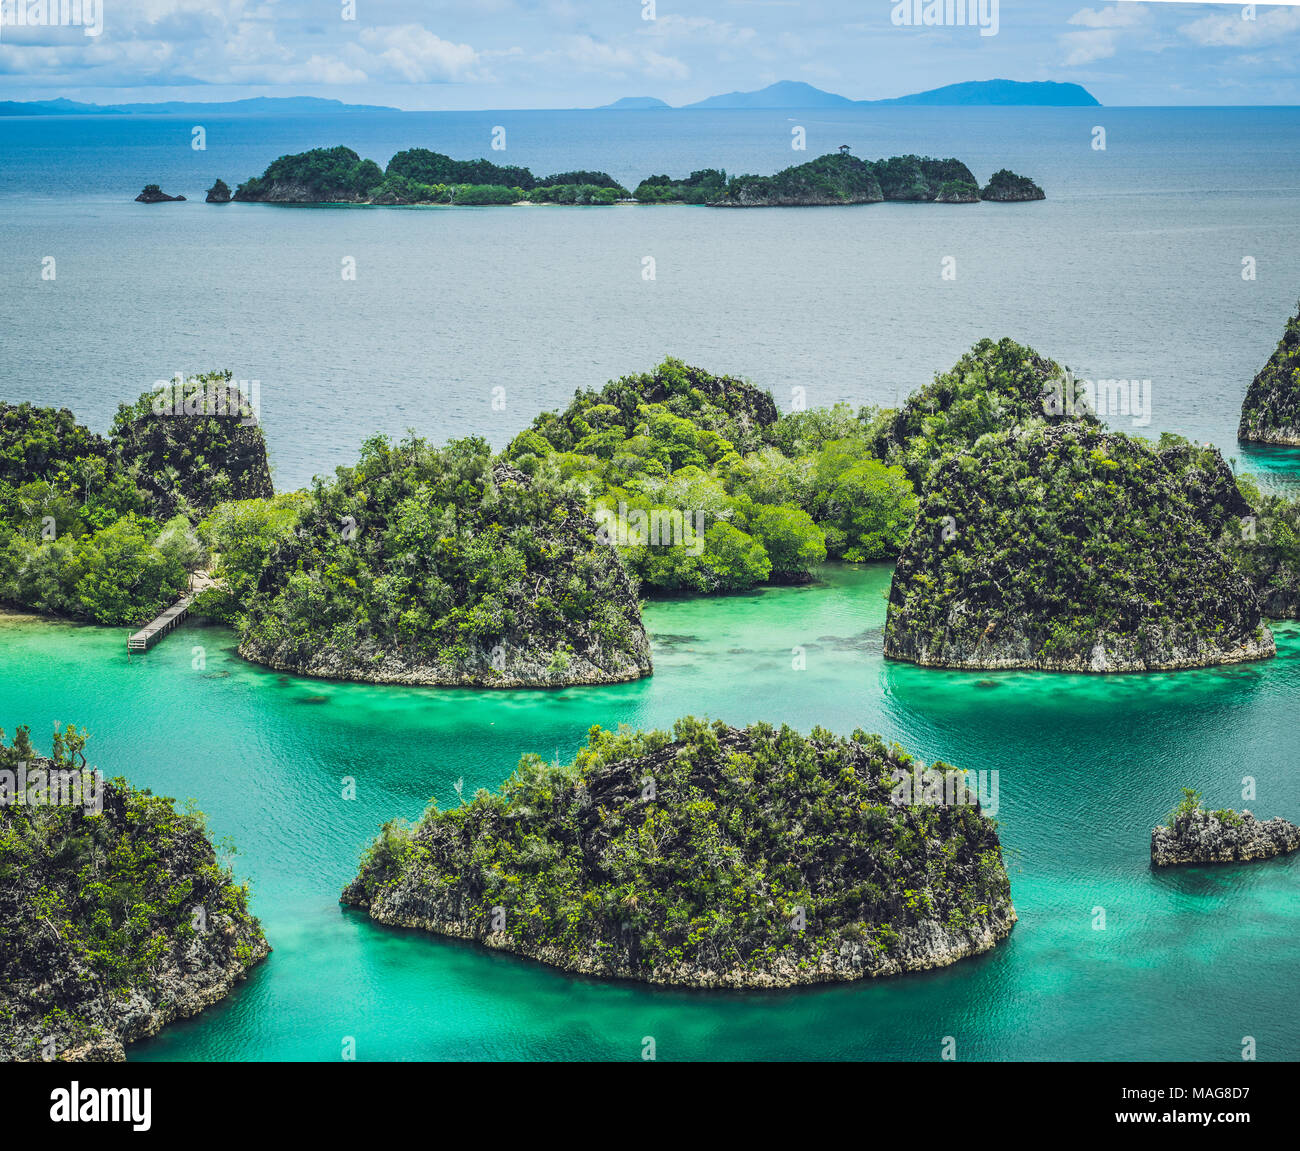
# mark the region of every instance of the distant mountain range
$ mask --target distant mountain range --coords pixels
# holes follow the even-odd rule
[[[264,115],[305,113],[396,112],[400,109],[381,106],[349,105],[337,100],[311,97],[293,97],[277,98],[260,97],[227,102],[175,102],[104,105],[77,102],[61,98],[47,101],[20,102],[0,101],[0,116],[65,115],[183,114],[205,114]]]
[[[1083,87],[1072,83],[991,80],[960,83],[893,99],[856,101],[797,81],[782,81],[753,92],[736,92],[715,96],[682,107],[686,109],[788,109],[849,107],[867,105],[966,106],[1099,106],[1099,102]],[[62,98],[43,101],[0,101],[0,116],[222,114],[251,116],[402,111],[393,107],[347,104],[337,100],[312,97],[259,97],[226,102],[173,102],[106,105],[78,102]],[[600,110],[632,110],[669,109],[673,106],[653,96],[624,97]]]
[[[780,81],[757,91],[723,94],[682,106],[686,109],[764,109],[849,107],[867,105],[962,106],[1100,106],[1100,102],[1081,86],[1073,83],[1029,82],[996,79],[960,83],[897,98],[877,100],[853,100],[798,81]],[[671,107],[652,97],[628,97],[605,106],[603,110],[631,110]]]

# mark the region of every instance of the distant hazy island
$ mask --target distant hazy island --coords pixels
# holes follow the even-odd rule
[[[232,199],[243,202],[474,206],[520,204],[610,205],[624,200],[645,204],[701,204],[713,207],[783,207],[858,204],[898,201],[973,204],[984,198],[1001,201],[1043,199],[1045,194],[1033,181],[1006,170],[998,171],[982,193],[975,175],[962,161],[909,155],[871,162],[852,156],[848,147],[768,176],[746,175],[728,177],[722,169],[702,169],[680,179],[667,175],[649,176],[631,193],[603,171],[579,170],[537,178],[526,167],[502,166],[483,159],[462,161],[418,147],[397,153],[385,169],[341,145],[278,158],[262,174],[239,185]]]
[[[958,83],[900,97],[875,100],[855,100],[819,89],[802,81],[778,81],[762,89],[718,95],[681,106],[681,110],[792,109],[824,109],[872,106],[951,106],[1096,107],[1101,103],[1079,84],[1040,81],[1028,82],[996,79]],[[671,108],[664,101],[651,97],[626,97],[598,110],[638,110]]]
[[[739,730],[686,717],[671,732],[591,729],[587,745],[567,767],[529,754],[497,795],[482,790],[468,803],[442,811],[434,804],[413,829],[395,821],[385,825],[341,899],[381,922],[463,938],[582,974],[690,987],[773,988],[875,977],[939,967],[992,949],[1017,922],[997,831],[964,773],[938,761],[927,769],[900,749],[859,731],[847,740],[815,727],[810,736],[761,724]]]
[[[779,81],[760,90],[717,95],[686,105],[682,109],[737,109],[820,108],[876,106],[975,106],[1068,107],[1099,106],[1099,102],[1084,88],[1074,83],[1028,82],[997,79],[958,83],[899,97],[877,100],[856,100],[824,91],[800,81]],[[338,100],[313,97],[258,97],[231,101],[180,101],[102,105],[65,99],[22,101],[0,101],[0,116],[58,116],[193,115],[269,116],[374,113],[402,113],[402,109],[384,106],[346,104]],[[595,110],[675,110],[667,102],[651,96],[624,97]]]

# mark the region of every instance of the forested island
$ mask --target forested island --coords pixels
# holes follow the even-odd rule
[[[1239,439],[1244,442],[1300,446],[1300,312],[1287,321],[1283,335],[1270,359],[1250,384],[1244,401],[1239,429]]]
[[[241,656],[277,669],[330,678],[384,683],[508,687],[620,682],[651,674],[650,644],[641,621],[637,590],[614,550],[597,539],[597,526],[573,494],[547,476],[530,476],[494,457],[483,439],[454,441],[441,450],[413,437],[397,444],[376,436],[364,444],[360,461],[295,500],[229,505],[208,522],[205,533],[221,557],[225,588],[205,593],[199,606],[236,625]]]
[[[178,813],[172,801],[132,787],[124,779],[102,780],[86,768],[84,733],[71,726],[55,733],[51,757],[38,755],[24,726],[8,747],[0,730],[0,951],[0,1061],[121,1061],[126,1043],[155,1033],[171,1020],[191,1016],[223,998],[269,950],[258,920],[248,912],[248,893],[218,861],[200,813]]]
[[[471,940],[581,974],[689,987],[772,988],[891,975],[947,965],[990,949],[1009,934],[1016,920],[995,822],[983,813],[962,772],[938,761],[926,769],[899,748],[859,731],[846,740],[816,727],[809,736],[760,724],[742,730],[685,717],[670,732],[591,729],[586,747],[565,767],[529,754],[497,794],[481,791],[470,802],[442,811],[434,803],[414,827],[390,821],[365,854],[358,875],[340,898],[378,921]]]
[[[1259,822],[1250,811],[1220,810],[1210,811],[1203,807],[1199,793],[1185,787],[1183,799],[1167,817],[1167,823],[1153,828],[1151,840],[1151,861],[1157,867],[1215,863],[1244,862],[1271,858],[1300,849],[1300,828],[1279,817]]]
[[[996,174],[983,192],[970,169],[959,161],[910,155],[871,162],[855,158],[844,149],[768,176],[744,175],[730,177],[720,168],[701,169],[682,179],[660,174],[645,178],[631,193],[605,172],[581,170],[538,177],[525,167],[499,165],[484,159],[462,161],[419,147],[394,154],[386,169],[343,146],[278,157],[262,174],[239,185],[232,199],[243,202],[477,206],[514,204],[609,205],[630,200],[643,204],[698,204],[719,207],[811,206],[892,201],[954,203],[1043,199],[1045,194],[1032,181],[1004,170]]]
[[[1219,453],[1165,436],[1160,446],[1077,423],[1056,426],[1023,426],[981,438],[971,449],[942,459],[925,479],[918,519],[895,568],[885,633],[885,656],[931,666],[1096,672],[1165,670],[1263,659],[1276,653],[1254,584],[1226,540],[1242,535],[1242,521],[1251,511]]]
[[[263,435],[248,401],[226,372],[198,376],[145,393],[134,403],[121,405],[107,438],[88,431],[69,410],[0,402],[0,602],[37,612],[112,625],[138,625],[175,600],[207,556],[196,530],[200,520],[223,501],[273,495]]]

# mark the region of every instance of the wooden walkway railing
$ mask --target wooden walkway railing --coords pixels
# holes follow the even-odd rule
[[[190,588],[181,598],[142,629],[130,635],[127,640],[128,653],[146,651],[186,619],[196,595],[217,582],[210,577],[207,572],[197,571],[191,577]]]

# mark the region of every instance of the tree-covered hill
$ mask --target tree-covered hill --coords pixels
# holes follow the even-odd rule
[[[144,394],[134,403],[120,405],[110,436],[122,468],[131,474],[148,497],[153,514],[164,520],[180,513],[195,521],[223,501],[271,497],[273,489],[264,436],[251,403],[227,371],[203,374]]]
[[[937,373],[933,381],[910,395],[901,408],[882,427],[873,445],[880,457],[904,468],[917,486],[922,484],[931,466],[944,455],[972,447],[982,435],[1047,422],[1080,421],[1094,425],[1097,421],[1091,411],[1071,400],[1063,369],[1057,363],[1010,339],[982,339],[947,372]]]
[[[926,480],[916,526],[902,551],[893,577],[885,634],[885,656],[932,666],[976,668],[1016,667],[1089,672],[1173,669],[1267,658],[1275,651],[1251,577],[1224,541],[1251,511],[1219,453],[1169,438],[1162,447],[1076,422],[1053,427],[1041,425],[983,437],[967,451],[943,457]]]
[[[874,165],[848,154],[832,153],[806,163],[785,169],[771,176],[742,175],[732,178],[723,197],[715,202],[720,206],[743,207],[798,206],[873,203],[883,201],[884,197]]]
[[[564,413],[544,413],[511,444],[506,454],[527,472],[554,476],[582,491],[592,512],[608,525],[625,562],[649,590],[673,593],[731,591],[766,583],[804,582],[823,559],[874,560],[892,558],[910,528],[916,500],[906,475],[874,458],[870,446],[876,414],[872,409],[855,414],[846,406],[780,415],[770,395],[741,380],[716,376],[669,358],[652,373],[620,378],[599,391],[579,392]]]
[[[340,468],[332,481],[319,481],[298,509],[265,502],[253,507],[252,519],[280,514],[265,546],[232,548],[227,541],[250,528],[239,516],[215,524],[214,546],[223,557],[222,573],[247,590],[238,618],[241,655],[270,666],[312,675],[377,682],[508,687],[617,682],[650,674],[651,659],[634,586],[613,549],[597,540],[597,526],[570,493],[543,477],[532,478],[494,458],[484,440],[463,440],[438,450],[414,436],[396,445],[378,436],[367,441],[356,466]]]
[[[0,885],[0,1060],[108,1061],[124,1059],[124,1044],[157,1032],[167,1021],[192,1015],[222,998],[269,950],[258,920],[248,912],[248,893],[218,861],[200,813],[178,813],[172,801],[131,787],[124,779],[98,780],[86,769],[85,734],[70,727],[55,734],[52,757],[39,756],[22,726],[8,748],[0,735]],[[26,788],[24,802],[15,802],[18,783]]]
[[[686,718],[671,732],[591,729],[587,746],[565,767],[530,754],[498,794],[480,791],[470,803],[444,811],[432,806],[413,829],[390,822],[369,850],[342,899],[379,921],[465,938],[585,975],[700,987],[774,987],[857,979],[936,967],[988,950],[1009,934],[1016,919],[995,824],[984,814],[963,773],[937,762],[926,772],[901,749],[858,731],[848,740],[817,728],[808,736],[760,724],[742,730]]]
[[[1270,359],[1249,386],[1243,405],[1238,435],[1241,441],[1300,446],[1300,312],[1288,320],[1283,335]]]

